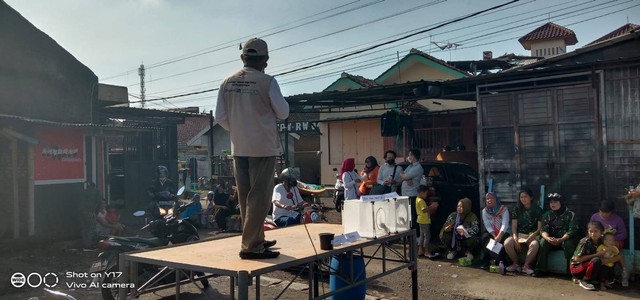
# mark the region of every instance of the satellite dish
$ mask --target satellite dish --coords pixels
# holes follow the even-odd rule
[[[140,217],[145,215],[145,211],[141,210],[139,211],[137,211],[132,214],[136,217]]]
[[[177,196],[181,196],[184,192],[185,190],[185,186],[183,186],[178,190],[177,195]]]

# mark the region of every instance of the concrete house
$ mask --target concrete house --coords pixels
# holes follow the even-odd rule
[[[365,100],[357,106],[345,105],[337,105],[320,113],[320,124],[321,132],[320,143],[322,175],[321,182],[326,185],[336,181],[333,168],[340,168],[342,161],[349,157],[355,158],[357,166],[361,166],[367,156],[374,156],[380,160],[385,151],[391,149],[398,152],[399,157],[403,157],[410,146],[421,148],[426,159],[435,159],[435,154],[445,146],[452,143],[459,144],[467,144],[467,149],[474,148],[475,116],[474,103],[467,101],[437,100],[439,99],[420,100],[407,107],[402,96],[381,104],[367,105]],[[345,73],[337,80],[324,90],[323,93],[381,89],[400,85],[404,83],[424,81],[428,82],[445,81],[470,76],[466,72],[453,67],[438,59],[416,49],[412,49],[410,53],[373,80]],[[412,114],[415,131],[414,145],[409,145],[408,137],[381,137],[380,115],[391,109],[400,110]],[[417,93],[427,92],[418,88]],[[461,130],[472,126],[473,130]],[[375,94],[371,96],[372,101],[376,98]],[[451,131],[450,127],[457,127]]]

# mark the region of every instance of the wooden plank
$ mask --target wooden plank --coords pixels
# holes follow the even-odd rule
[[[328,251],[320,249],[319,233],[327,232],[339,235],[343,233],[343,227],[339,224],[313,223],[306,226],[309,231],[310,239],[303,225],[292,226],[265,232],[267,240],[277,240],[277,245],[271,249],[281,252],[279,258],[260,260],[240,260],[239,253],[241,242],[241,235],[222,239],[210,240],[131,253],[127,255],[131,260],[169,266],[179,267],[191,270],[201,270],[218,274],[236,274],[242,271],[247,271],[252,277],[272,271],[282,269],[284,265],[297,265],[306,260],[315,260],[316,253],[320,255],[326,255],[333,252],[338,253],[343,249],[372,243],[370,239],[363,239],[348,245],[342,245]],[[385,241],[384,236],[373,243],[379,243]]]

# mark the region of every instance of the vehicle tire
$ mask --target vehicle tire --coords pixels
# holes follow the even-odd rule
[[[104,272],[103,275],[100,280],[100,284],[101,294],[104,300],[113,300],[118,299],[119,290],[117,289],[104,288],[103,286],[106,284],[109,284],[113,282],[113,276],[104,276]],[[107,271],[112,272],[117,272],[118,270],[118,265],[116,265]]]
[[[338,213],[342,213],[341,212],[343,208],[344,198],[344,196],[340,195],[336,197],[335,204],[335,208]]]

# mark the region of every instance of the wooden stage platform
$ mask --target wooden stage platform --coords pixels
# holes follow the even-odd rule
[[[325,299],[336,292],[319,295],[317,270],[328,270],[327,262],[334,255],[351,252],[361,253],[365,258],[383,260],[383,273],[367,276],[367,282],[401,270],[410,269],[414,294],[413,298],[417,299],[417,259],[416,239],[413,230],[374,239],[361,239],[352,243],[335,247],[331,250],[320,250],[319,234],[327,232],[337,235],[343,234],[343,226],[338,224],[312,223],[306,226],[298,225],[264,232],[268,240],[277,240],[277,244],[272,249],[281,253],[277,259],[253,260],[243,260],[238,257],[242,237],[236,236],[222,239],[201,241],[121,254],[120,263],[122,274],[120,282],[136,282],[136,263],[143,263],[167,267],[174,270],[203,272],[209,275],[229,276],[231,299],[235,298],[234,286],[237,282],[239,299],[248,299],[248,286],[254,284],[256,289],[256,298],[259,298],[259,277],[264,274],[297,266],[306,266],[311,270],[309,278],[309,299]],[[119,298],[124,300],[127,294],[135,296],[151,291],[140,290],[140,285],[133,290],[120,289]],[[364,247],[377,246],[371,254],[364,253]],[[390,247],[388,242],[401,242],[401,246]],[[176,296],[179,297],[180,282],[176,286]],[[356,285],[364,282],[351,282]]]

